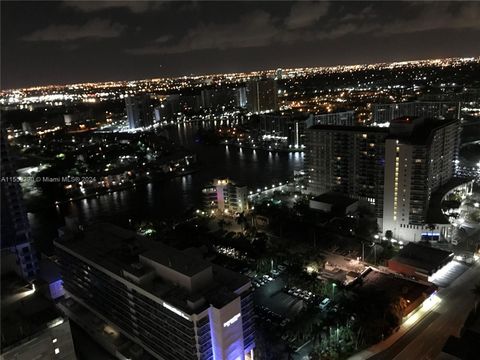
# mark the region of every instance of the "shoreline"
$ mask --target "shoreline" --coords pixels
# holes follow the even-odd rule
[[[157,180],[167,180],[179,177],[190,175],[200,171],[199,167],[194,169],[189,170],[179,173],[171,174],[163,174],[153,175],[148,178],[143,178],[128,184],[127,185],[115,186],[115,188],[103,188],[94,193],[81,196],[70,197],[70,198],[63,200],[56,200],[52,202],[56,206],[60,206],[60,205],[78,201],[97,197],[121,191],[128,190],[134,188],[138,185],[146,184],[151,183]]]
[[[257,150],[268,152],[285,153],[304,153],[304,149],[291,149],[267,148],[263,146],[250,146],[240,145],[233,143],[222,143],[221,141],[220,145],[233,146],[240,149]]]

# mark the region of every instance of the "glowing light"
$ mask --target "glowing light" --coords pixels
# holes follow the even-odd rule
[[[223,324],[223,327],[229,327],[235,323],[241,316],[241,314],[239,313],[235,315],[230,319]]]
[[[178,315],[187,320],[190,320],[188,316],[187,316],[181,311],[170,305],[166,303],[163,303],[163,306],[174,313]]]
[[[441,299],[437,296],[436,292],[435,292],[428,298],[423,302],[422,307],[423,309],[427,311],[432,309],[434,307],[441,302]]]
[[[48,324],[48,328],[53,328],[60,325],[64,323],[64,319],[62,318],[57,318],[55,319]]]
[[[450,273],[454,268],[458,266],[458,262],[454,261],[450,261],[449,263],[444,266],[436,272],[430,276],[429,275],[428,281],[434,283],[439,280],[440,280]]]

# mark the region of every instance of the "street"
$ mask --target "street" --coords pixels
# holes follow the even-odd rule
[[[438,294],[439,302],[437,306],[433,308],[431,312],[427,313],[413,325],[407,320],[401,327],[398,333],[394,334],[384,341],[354,355],[349,359],[399,360],[422,359],[428,360],[435,359],[441,351],[445,342],[450,335],[458,336],[466,318],[473,307],[475,299],[471,291],[480,278],[480,265],[476,262],[470,269],[466,271],[446,288],[440,290]]]
[[[440,290],[439,295],[441,302],[436,311],[440,315],[432,322],[401,351],[394,359],[400,360],[417,359],[435,359],[441,351],[444,344],[450,335],[458,336],[461,329],[470,311],[474,306],[475,297],[472,293],[472,289],[480,278],[480,266],[476,263],[472,268],[467,271],[455,281],[447,288]]]

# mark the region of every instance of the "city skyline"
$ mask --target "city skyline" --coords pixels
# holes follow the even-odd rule
[[[1,358],[7,360],[114,360],[270,360],[477,359],[480,336],[480,51],[480,2],[448,1],[93,1],[1,1],[2,65],[0,97],[1,213]]]
[[[248,2],[74,2],[2,2],[2,89],[8,89],[42,85],[125,80],[261,70],[267,69],[385,62],[432,58],[478,56],[471,47],[480,34],[477,18],[480,11],[479,4],[468,2],[443,2],[434,4],[427,2],[319,2]]]
[[[282,68],[254,69],[238,72],[217,72],[185,75],[144,78],[111,80],[105,81],[87,81],[83,82],[58,84],[54,83],[50,84],[30,86],[16,88],[0,89],[1,94],[21,90],[31,90],[40,89],[59,88],[71,86],[95,86],[100,87],[115,84],[121,85],[127,83],[156,82],[154,81],[191,79],[198,79],[219,78],[224,77],[231,78],[233,82],[237,81],[241,79],[268,77],[275,77],[277,71],[286,72],[290,72],[296,76],[309,73],[312,74],[316,73],[320,74],[327,73],[340,73],[350,71],[375,70],[387,68],[401,68],[405,66],[442,66],[442,64],[449,65],[454,62],[476,62],[480,59],[480,55],[470,57],[454,57],[402,60],[396,60],[388,62],[379,62],[351,64],[342,64],[319,66],[311,66]]]

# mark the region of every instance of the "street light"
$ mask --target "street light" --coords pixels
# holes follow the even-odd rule
[[[332,298],[334,301],[335,291],[335,287],[337,286],[336,283],[332,283]]]

